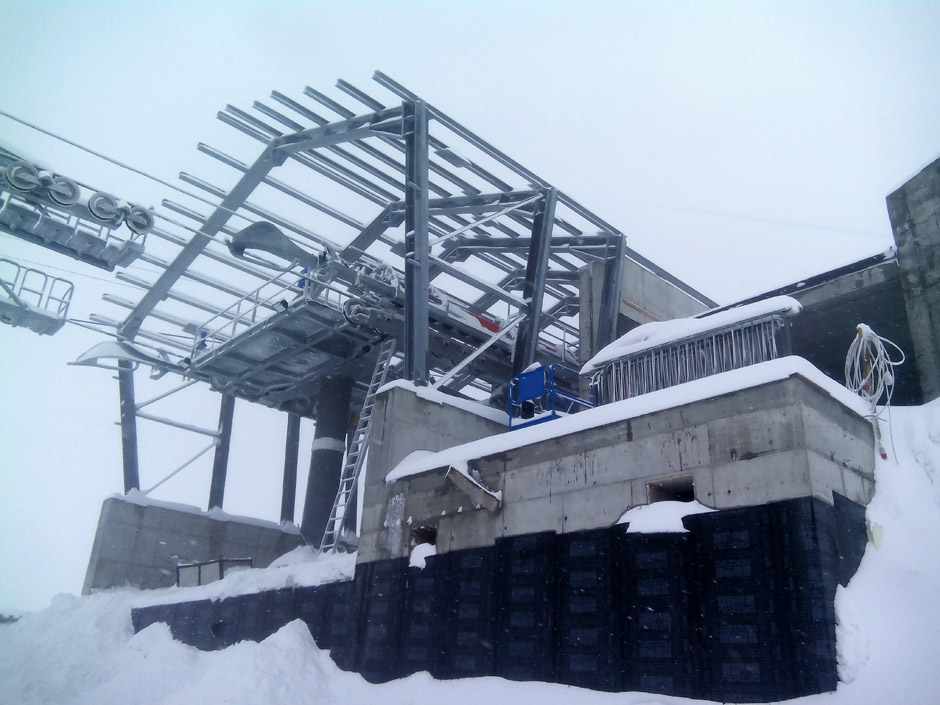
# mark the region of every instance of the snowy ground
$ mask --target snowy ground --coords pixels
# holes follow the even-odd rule
[[[135,635],[130,622],[130,607],[154,601],[155,593],[114,591],[89,597],[59,596],[46,611],[28,614],[15,624],[0,625],[0,702],[21,705],[77,704],[110,705],[189,703],[351,705],[424,705],[437,702],[459,705],[535,701],[543,705],[595,704],[644,705],[696,702],[640,693],[608,694],[543,683],[516,683],[494,678],[439,682],[422,673],[378,687],[337,669],[326,652],[318,650],[302,621],[291,623],[262,643],[241,643],[220,652],[204,653],[173,641],[166,626],[156,624]],[[893,441],[898,455],[877,466],[877,491],[868,513],[872,540],[854,581],[837,595],[841,683],[838,692],[792,701],[810,705],[905,705],[940,702],[937,636],[940,628],[940,400],[918,409],[892,409]],[[260,576],[261,570],[235,574],[213,589],[230,595],[255,582],[287,584],[298,575],[308,584],[319,570],[323,580],[337,579],[348,567],[329,560],[292,571],[289,560],[276,578]],[[206,596],[171,589],[162,596],[187,599]]]

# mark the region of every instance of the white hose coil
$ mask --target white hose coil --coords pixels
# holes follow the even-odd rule
[[[895,380],[893,368],[903,363],[906,359],[903,351],[891,341],[878,335],[866,324],[858,324],[857,329],[858,333],[849,348],[845,364],[845,384],[848,389],[858,394],[868,401],[873,411],[883,397],[885,397],[884,406],[890,406]],[[889,347],[900,356],[897,360],[892,357]]]

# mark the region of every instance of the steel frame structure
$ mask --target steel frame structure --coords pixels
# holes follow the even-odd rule
[[[201,143],[198,149],[238,176],[227,190],[184,172],[179,178],[215,202],[211,211],[166,199],[163,207],[196,223],[190,239],[158,227],[152,235],[178,248],[172,258],[141,257],[162,270],[154,282],[123,272],[118,277],[145,290],[137,302],[110,296],[106,300],[130,311],[122,321],[97,315],[96,322],[112,328],[128,359],[211,384],[218,391],[310,417],[320,378],[341,373],[357,381],[352,408],[360,403],[380,340],[397,336],[404,354],[394,373],[419,384],[431,383],[470,355],[476,356],[442,387],[451,392],[502,393],[510,377],[534,362],[573,362],[578,350],[578,268],[599,259],[607,262],[597,345],[605,345],[615,335],[622,260],[626,251],[623,235],[604,220],[379,71],[373,77],[392,97],[384,103],[342,80],[336,87],[358,107],[351,108],[309,87],[303,93],[319,110],[274,91],[273,104],[254,102],[255,115],[229,105],[217,117],[263,148],[248,162]],[[490,340],[512,318],[518,329],[493,344]],[[373,212],[366,221],[348,213],[351,203],[356,212]],[[311,226],[315,219],[330,231],[326,236]],[[269,237],[246,235],[267,228]],[[329,195],[311,194],[310,185]]]

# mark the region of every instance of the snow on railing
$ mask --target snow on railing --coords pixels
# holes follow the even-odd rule
[[[597,402],[603,404],[626,399],[713,375],[772,360],[790,354],[789,318],[800,310],[799,304],[789,300],[774,306],[760,306],[750,312],[756,314],[749,318],[742,316],[748,312],[730,311],[717,315],[713,322],[721,325],[705,330],[710,318],[687,319],[695,324],[684,328],[690,335],[667,340],[658,345],[646,346],[642,341],[622,348],[631,351],[613,359],[594,371],[592,382]],[[674,326],[675,330],[682,330],[683,326]]]

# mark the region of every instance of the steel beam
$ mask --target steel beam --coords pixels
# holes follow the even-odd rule
[[[464,196],[457,196],[429,199],[429,211],[435,214],[486,213],[497,211],[514,204],[519,204],[537,195],[537,191],[514,191]],[[390,208],[394,211],[404,209],[404,203],[391,203]]]
[[[280,518],[280,522],[294,522],[297,476],[297,467],[299,451],[300,415],[289,412],[286,439]]]
[[[132,312],[118,328],[118,333],[121,338],[133,340],[140,328],[144,319],[165,296],[170,289],[205,248],[213,237],[218,233],[248,196],[264,179],[272,168],[283,163],[284,157],[275,154],[272,148],[268,146],[249,169],[223,199],[203,225],[145,294]]]
[[[373,221],[363,228],[359,234],[341,251],[340,255],[343,260],[347,262],[355,261],[371,245],[384,234],[387,229],[400,225],[405,215],[401,213],[392,214],[390,206],[386,206]]]
[[[529,250],[523,289],[523,299],[527,305],[527,313],[525,319],[520,323],[513,356],[513,375],[517,375],[534,362],[536,356],[544,294],[551,244],[557,193],[555,189],[549,188],[543,190],[543,196],[539,204],[540,208],[534,218],[531,242]]]
[[[405,308],[404,343],[405,377],[419,385],[426,385],[428,375],[429,267],[428,122],[427,106],[422,100],[404,102],[403,110],[406,132],[405,257]]]
[[[511,251],[528,250],[531,243],[530,238],[491,238],[487,240],[482,240],[464,237],[458,237],[453,246],[454,251]],[[563,236],[553,238],[551,244],[552,250],[570,250],[576,253],[582,250],[599,253],[604,253],[609,244],[611,235],[605,234],[589,236]]]
[[[604,270],[604,277],[601,298],[598,327],[594,350],[598,351],[613,341],[617,335],[617,323],[621,298],[622,284],[622,269],[625,252],[625,238],[621,235],[611,235],[612,241],[607,254]]]
[[[124,360],[118,360],[118,371],[120,406],[120,418],[122,445],[124,488],[125,494],[133,489],[140,490],[136,422],[136,409],[133,374],[134,363]]]
[[[213,463],[208,505],[209,509],[222,508],[224,496],[227,468],[232,431],[235,397],[229,394],[223,394],[221,403],[218,436]]]
[[[364,225],[350,216],[272,177],[266,177],[262,182],[286,194],[319,211],[324,213],[353,228],[361,229]],[[224,164],[243,173],[247,171],[249,166],[204,143],[197,144],[197,150],[210,156]]]
[[[272,147],[278,152],[286,155],[297,152],[373,136],[401,134],[403,116],[402,107],[393,107],[369,114],[352,118],[342,121],[312,128],[277,138],[272,143]]]

